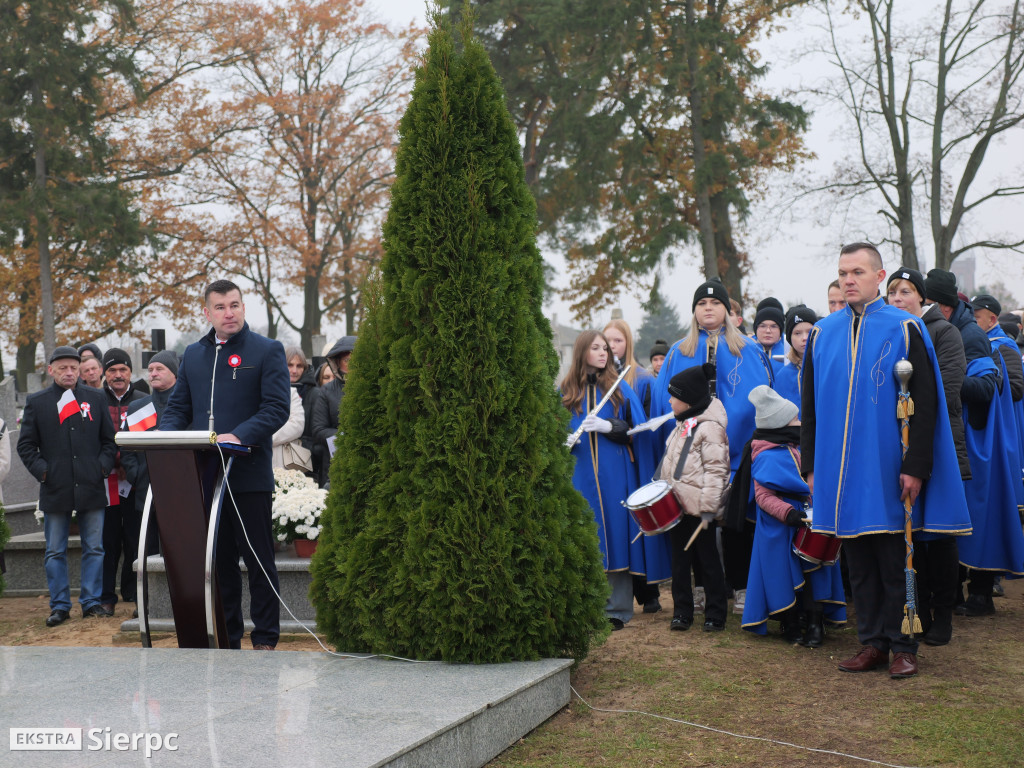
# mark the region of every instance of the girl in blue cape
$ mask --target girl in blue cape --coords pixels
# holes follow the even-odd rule
[[[815,312],[802,304],[790,309],[786,316],[785,337],[790,346],[786,354],[785,364],[776,370],[774,389],[785,398],[799,407],[801,403],[801,377],[804,353],[810,332],[818,318]]]
[[[727,432],[730,457],[730,471],[734,473],[739,466],[744,448],[754,430],[754,408],[746,397],[758,385],[771,385],[774,379],[771,366],[760,344],[753,339],[743,336],[729,319],[730,300],[724,285],[718,279],[711,279],[698,287],[693,298],[693,320],[687,337],[675,343],[670,350],[655,382],[652,395],[651,417],[670,413],[668,386],[672,377],[684,370],[710,362],[715,366],[711,392],[723,405],[728,419]],[[727,585],[735,591],[734,613],[741,614],[747,579],[753,535],[753,523],[742,516],[730,524],[729,518],[722,529],[723,558]],[[674,426],[669,422],[660,428],[660,446],[656,458],[660,460],[665,444],[672,432]]]
[[[627,365],[631,366],[624,379],[634,391],[643,405],[645,418],[650,412],[651,388],[655,377],[638,363],[635,357],[633,336],[629,325],[620,318],[615,318],[608,323],[603,332],[616,359],[619,373]]]
[[[753,322],[754,338],[761,347],[770,363],[773,372],[776,376],[783,366],[786,349],[783,340],[783,335],[785,327],[785,315],[780,302],[771,296],[760,303]]]
[[[645,417],[650,412],[651,386],[655,377],[639,364],[635,357],[633,336],[630,326],[622,318],[614,318],[604,327],[604,333],[616,361],[616,368],[620,374],[626,365],[630,366],[624,380],[635,392],[643,405]],[[662,611],[659,587],[655,584],[648,583],[643,576],[633,575],[633,589],[636,602],[642,606],[644,613],[656,613]]]
[[[806,524],[804,506],[810,492],[801,475],[799,446],[800,430],[797,406],[765,385],[752,390],[749,399],[756,408],[756,427],[751,444],[751,470],[757,513],[754,543],[742,623],[743,629],[765,636],[768,618],[781,620],[784,639],[809,647],[819,647],[823,644],[825,619],[834,624],[846,623],[845,598],[839,565],[816,565],[801,559],[792,551],[795,533]],[[802,611],[806,616],[806,628],[801,635],[799,618]]]
[[[607,403],[596,413],[591,413],[618,378],[607,339],[598,331],[585,331],[576,339],[570,369],[561,384],[562,402],[570,412],[570,433],[583,427],[583,435],[570,450],[576,459],[573,484],[588,502],[594,514],[602,557],[611,592],[605,612],[614,629],[621,629],[633,616],[632,574],[643,576],[650,584],[666,580],[671,576],[668,536],[639,536],[639,527],[622,504],[637,487],[650,481],[654,472],[653,449],[648,432],[629,437],[627,430],[646,421],[643,407],[633,390],[625,381],[621,382]]]

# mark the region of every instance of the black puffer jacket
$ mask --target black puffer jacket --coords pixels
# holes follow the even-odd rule
[[[989,406],[997,388],[1001,383],[1001,366],[997,365],[997,377],[985,376],[965,376],[961,391],[961,397],[964,402],[970,405],[969,412],[970,427],[983,430],[987,422]],[[988,337],[975,320],[972,306],[961,300],[953,310],[949,322],[959,330],[962,338],[967,365],[983,356],[993,360],[993,352]]]
[[[932,304],[922,316],[937,356],[951,429],[957,454],[961,476],[964,481],[972,478],[965,440],[965,432],[962,414],[961,392],[966,372],[966,359],[963,342],[960,332],[949,322],[945,320],[937,304]]]

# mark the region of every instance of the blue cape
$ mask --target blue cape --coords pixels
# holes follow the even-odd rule
[[[1011,400],[1017,434],[1018,456],[1019,462],[1022,466],[1021,475],[1024,479],[1024,399],[1015,402]],[[988,333],[994,352],[1000,346],[1006,346],[1016,355],[1020,356],[1020,350],[1016,343],[1007,336],[997,324]],[[1019,501],[1019,511],[1024,510],[1024,497]],[[1020,483],[1021,496],[1024,496],[1024,480]]]
[[[636,382],[633,388],[640,402],[649,401],[652,387],[655,380],[654,375],[642,367],[637,370],[637,377]],[[649,415],[644,411],[645,416]]]
[[[986,427],[981,430],[973,429],[968,422],[969,402],[963,404],[967,448],[972,470],[972,479],[963,482],[973,525],[973,534],[958,541],[960,563],[970,568],[1024,574],[1024,537],[1018,513],[1020,474],[1016,431],[1009,385],[1002,356],[998,356],[1003,372],[1003,386],[990,403]],[[968,363],[967,376],[979,376],[996,373],[996,366],[991,358],[978,358]]]
[[[733,356],[723,337],[718,343],[716,353],[717,379],[717,396],[722,402],[728,417],[727,431],[731,469],[734,473],[741,461],[744,446],[753,434],[755,410],[748,398],[749,393],[757,386],[763,384],[771,386],[773,381],[771,367],[760,344],[748,337],[743,337],[745,347],[739,356]],[[651,418],[670,413],[668,385],[672,376],[691,367],[707,362],[707,332],[701,329],[694,357],[685,356],[679,350],[682,340],[676,342],[670,350],[653,386],[651,402]],[[661,457],[675,424],[671,422],[661,426],[657,459]]]
[[[814,468],[814,530],[843,537],[887,532],[899,533],[904,531],[904,513],[899,480],[902,458],[902,447],[897,409],[898,381],[892,372],[894,364],[908,355],[910,333],[917,333],[925,345],[937,383],[937,410],[932,470],[913,509],[912,529],[945,534],[969,533],[971,526],[934,349],[921,320],[899,309],[884,304],[880,296],[865,306],[856,340],[853,333],[854,312],[848,307],[820,319],[812,330],[805,354],[812,355],[816,427]]]
[[[636,536],[641,532],[632,516],[623,504],[630,494],[640,486],[650,482],[656,468],[650,431],[635,435],[631,446],[614,443],[601,433],[584,433],[571,452],[576,460],[572,482],[590,505],[598,528],[599,544],[606,572],[628,571],[632,574],[645,576],[649,584],[671,578],[670,540],[667,533],[654,536]],[[612,400],[605,404],[597,415],[602,418],[620,418],[635,426],[646,420],[642,405],[635,393],[624,380],[618,387],[629,406],[628,410],[622,407],[615,414]],[[593,398],[588,386],[581,413],[571,413],[570,434],[575,431],[604,394],[599,388]]]
[[[796,366],[791,361],[787,360],[784,366],[777,370],[775,374],[775,390],[786,399],[801,407],[802,373],[802,366]]]
[[[822,602],[826,620],[839,625],[846,622],[845,597],[839,565],[821,566],[810,563],[793,554],[793,539],[798,530],[778,520],[757,506],[757,518],[742,621],[743,628],[756,634],[766,635],[768,618],[775,618],[796,604],[798,592],[810,586],[814,599]],[[760,452],[754,459],[752,465],[752,480],[778,493],[797,509],[803,503],[796,497],[807,497],[809,490],[800,473],[796,458],[787,446],[780,445]]]

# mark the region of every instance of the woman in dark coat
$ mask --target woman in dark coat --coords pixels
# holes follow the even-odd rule
[[[887,296],[889,304],[920,317],[924,322],[935,350],[962,479],[969,480],[971,475],[967,452],[960,394],[967,367],[963,341],[959,330],[945,319],[938,304],[922,307],[925,298],[924,277],[916,270],[900,267],[890,276],[887,286]],[[921,617],[925,643],[931,645],[945,645],[951,640],[953,611],[959,589],[959,558],[956,537],[916,532],[913,539],[918,588],[918,612]]]
[[[311,419],[311,432],[314,445],[320,447],[324,458],[320,481],[321,486],[326,484],[331,452],[329,447],[337,433],[339,421],[339,408],[344,392],[348,361],[356,342],[357,336],[344,336],[327,353],[327,363],[336,378],[322,387],[312,406]]]

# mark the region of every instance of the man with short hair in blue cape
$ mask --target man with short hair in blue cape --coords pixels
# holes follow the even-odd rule
[[[878,249],[869,243],[853,243],[840,249],[839,282],[848,306],[820,320],[812,331],[804,357],[801,419],[802,470],[814,497],[813,530],[843,538],[843,557],[847,559],[861,651],[838,665],[843,672],[861,672],[888,665],[891,678],[908,678],[918,673],[917,640],[902,631],[904,609],[908,602],[904,500],[912,504],[912,529],[949,534],[967,534],[971,528],[933,346],[920,320],[884,303],[878,289],[886,275]],[[909,443],[904,454],[897,408],[900,386],[893,365],[905,358],[914,366],[908,389],[915,406],[909,420]]]

